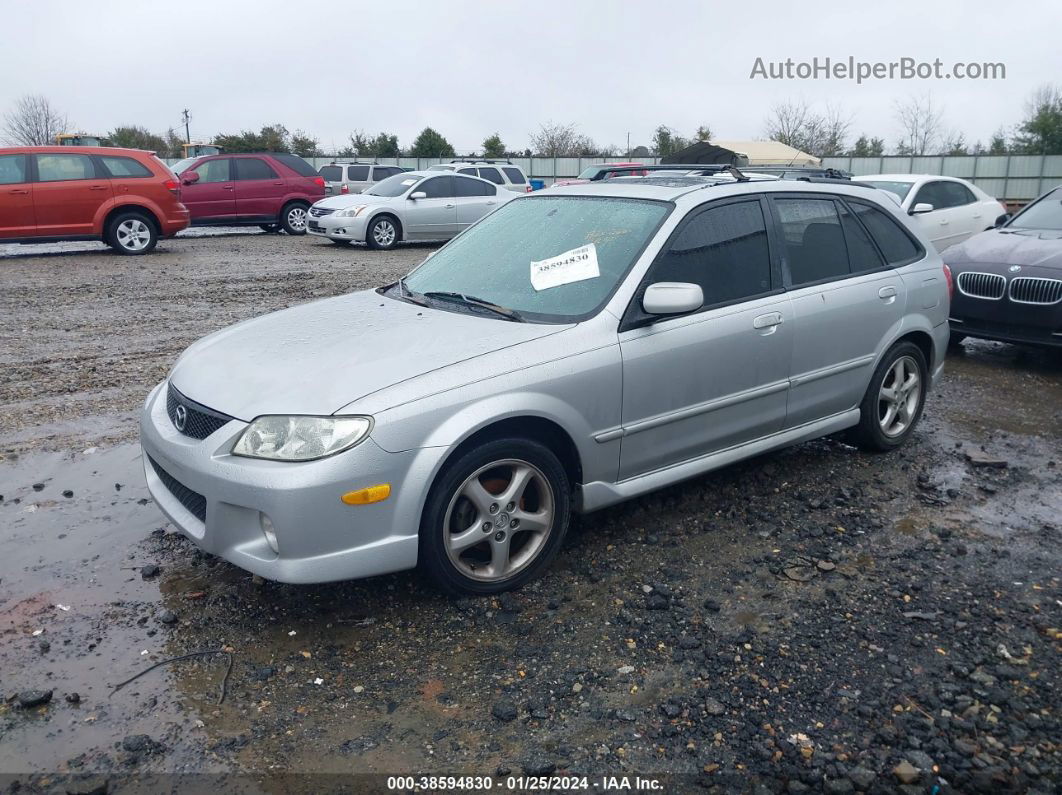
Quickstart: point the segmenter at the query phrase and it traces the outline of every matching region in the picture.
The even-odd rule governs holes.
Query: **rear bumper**
[[[167,217],[160,219],[160,236],[168,239],[189,226],[191,222],[190,212],[181,205],[181,208],[171,211]]]

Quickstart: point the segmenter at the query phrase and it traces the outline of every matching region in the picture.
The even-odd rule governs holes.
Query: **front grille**
[[[996,274],[976,272],[961,272],[957,279],[957,285],[960,292],[968,297],[992,300],[998,300],[1003,297],[1006,287],[1006,281],[1003,276]]]
[[[169,384],[167,396],[167,413],[175,428],[183,434],[202,441],[234,418],[219,413],[191,401]],[[183,408],[185,415],[183,429],[179,423],[178,416],[178,408]]]
[[[1020,277],[1011,280],[1009,291],[1010,300],[1018,303],[1048,305],[1059,303],[1062,299],[1062,280],[1030,277]]]
[[[329,208],[325,208],[311,207],[309,212],[311,216],[318,217],[329,215],[335,212],[337,210]]]
[[[205,523],[206,513],[206,501],[205,497],[181,484],[161,467],[149,455],[148,459],[157,476],[171,493],[186,509],[200,520]]]

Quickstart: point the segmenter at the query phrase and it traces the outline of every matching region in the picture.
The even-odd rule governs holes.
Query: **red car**
[[[0,242],[36,243],[69,240],[101,240],[121,254],[144,254],[154,249],[159,238],[169,238],[189,225],[189,212],[181,202],[179,183],[167,166],[149,152],[122,148],[96,147],[45,146],[35,147],[0,148]]]
[[[586,168],[576,178],[564,178],[556,180],[551,187],[571,185],[587,184],[591,182],[618,176],[646,176],[648,172],[635,168],[644,164],[632,162],[616,163],[595,164]]]
[[[300,235],[306,234],[307,212],[311,204],[325,197],[325,180],[304,160],[296,155],[280,153],[228,154],[208,156],[176,164],[182,187],[182,200],[190,211],[193,225],[235,226],[240,225],[257,225],[269,232],[282,228],[289,234]]]

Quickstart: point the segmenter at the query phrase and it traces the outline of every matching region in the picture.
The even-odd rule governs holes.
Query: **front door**
[[[454,179],[456,197],[457,225],[457,230],[461,232],[498,206],[498,188],[482,180],[456,175]]]
[[[85,236],[94,234],[94,221],[101,206],[112,201],[113,193],[109,177],[97,173],[95,163],[87,154],[35,154],[37,181],[33,187],[34,211],[38,236]]]
[[[259,157],[237,157],[232,159],[234,171],[235,197],[235,215],[247,218],[276,218],[280,211],[283,200],[287,192],[287,184],[268,162]]]
[[[235,215],[235,185],[231,169],[231,158],[222,158],[206,159],[190,169],[199,175],[198,181],[185,185],[183,178],[188,177],[188,171],[182,175],[181,201],[189,209],[193,222],[231,220]]]
[[[27,156],[23,154],[0,155],[0,238],[15,238],[32,236],[35,232],[35,221],[32,188],[27,171]]]
[[[906,301],[905,285],[897,272],[886,265],[861,222],[850,212],[846,204],[830,197],[819,194],[771,197],[783,244],[784,275],[792,302],[793,326],[791,381],[786,427],[793,428],[855,408],[863,398],[881,343],[902,319]]]
[[[780,273],[769,244],[764,200],[753,198],[711,204],[707,209],[696,209],[682,222],[643,281],[642,289],[655,282],[683,282],[701,285],[705,303],[701,310],[684,316],[649,318],[640,312],[640,292],[621,325],[619,339],[623,362],[622,426],[620,479],[627,479],[781,431],[785,417],[792,338],[792,309],[780,283]]]
[[[910,204],[912,210],[917,204],[927,203],[933,206],[934,210],[914,215],[915,222],[932,242],[938,251],[942,251],[950,246],[963,240],[968,236],[969,214],[953,204],[955,198],[950,188],[951,183],[940,180],[935,180],[924,183],[920,188]]]
[[[424,239],[445,239],[457,233],[457,222],[454,179],[450,174],[424,179],[414,187],[414,192],[422,192],[426,194],[426,198],[405,200],[404,217],[404,227],[409,237]]]

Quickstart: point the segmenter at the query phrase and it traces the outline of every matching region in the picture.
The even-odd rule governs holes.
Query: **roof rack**
[[[466,157],[462,158],[455,158],[448,161],[451,163],[477,163],[500,164],[507,164],[512,165],[512,161],[509,159],[494,159],[470,157]]]

